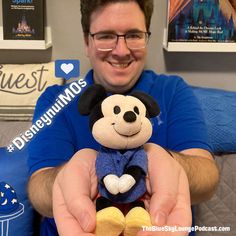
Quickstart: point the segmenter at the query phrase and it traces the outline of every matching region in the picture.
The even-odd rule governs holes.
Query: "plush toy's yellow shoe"
[[[125,218],[125,224],[126,224],[124,232],[124,236],[136,236],[139,230],[142,230],[142,226],[152,226],[151,221],[149,213],[143,208],[141,207],[134,207],[136,208],[132,208],[128,213]]]
[[[118,208],[114,207],[107,207],[109,208],[105,208],[97,212],[96,217],[96,226],[95,235],[98,236],[118,236],[121,234],[125,227],[125,218],[123,214]]]

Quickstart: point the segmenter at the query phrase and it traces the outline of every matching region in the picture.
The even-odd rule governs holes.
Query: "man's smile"
[[[131,61],[129,62],[125,62],[127,63],[121,62],[123,63],[115,62],[108,62],[110,65],[116,68],[120,68],[118,69],[122,68],[120,69],[125,68],[126,68],[133,62]]]

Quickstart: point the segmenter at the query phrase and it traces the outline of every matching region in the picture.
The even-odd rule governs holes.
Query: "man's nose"
[[[130,54],[130,49],[128,48],[124,37],[118,37],[116,46],[113,50],[112,52],[115,54],[121,55],[125,55]]]

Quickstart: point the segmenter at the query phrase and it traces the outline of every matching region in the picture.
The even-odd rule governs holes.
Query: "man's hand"
[[[178,162],[177,162],[163,149],[157,145],[153,144],[146,144],[145,149],[148,155],[148,172],[147,185],[149,196],[148,194],[145,203],[150,213],[153,225],[160,226],[177,226],[190,227],[192,221],[191,208],[189,186],[188,180],[186,175],[183,169]],[[188,235],[188,232],[178,232],[174,233],[168,232],[150,232],[140,231],[138,235],[141,236],[151,235],[160,236],[158,235],[165,236],[170,235],[183,236]]]
[[[94,204],[92,200],[94,199],[97,193],[97,178],[95,172],[95,168],[96,152],[90,149],[83,149],[75,154],[71,159],[61,170],[58,174],[55,180],[53,188],[53,213],[57,226],[58,231],[60,236],[69,236],[95,235],[87,232],[93,232],[95,228],[96,220],[96,212]]]
[[[87,232],[94,232],[96,221],[96,213],[94,204],[92,201],[95,197],[97,193],[97,180],[95,172],[95,168],[96,152],[90,149],[86,149],[78,152],[63,168],[58,174],[54,184],[53,193],[53,212],[57,225],[60,236],[75,235],[94,235]],[[145,203],[147,208],[150,212],[153,225],[164,226],[164,225],[173,226],[191,226],[191,215],[189,185],[186,175],[182,167],[163,149],[157,145],[153,144],[146,144],[145,148],[148,154],[148,171],[147,186],[148,192]],[[151,232],[139,231],[139,236],[149,235],[162,236],[171,234],[168,232]],[[173,235],[182,236],[187,235],[187,232],[177,232]]]

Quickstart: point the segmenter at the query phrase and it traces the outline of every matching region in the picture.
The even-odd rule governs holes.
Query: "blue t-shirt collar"
[[[129,94],[133,92],[134,91],[141,91],[146,93],[149,94],[152,86],[152,78],[151,74],[147,71],[144,70],[141,75],[139,79],[135,85],[130,91],[126,93]],[[88,86],[94,84],[93,74],[93,70],[92,69],[86,74],[85,79],[86,81]]]

